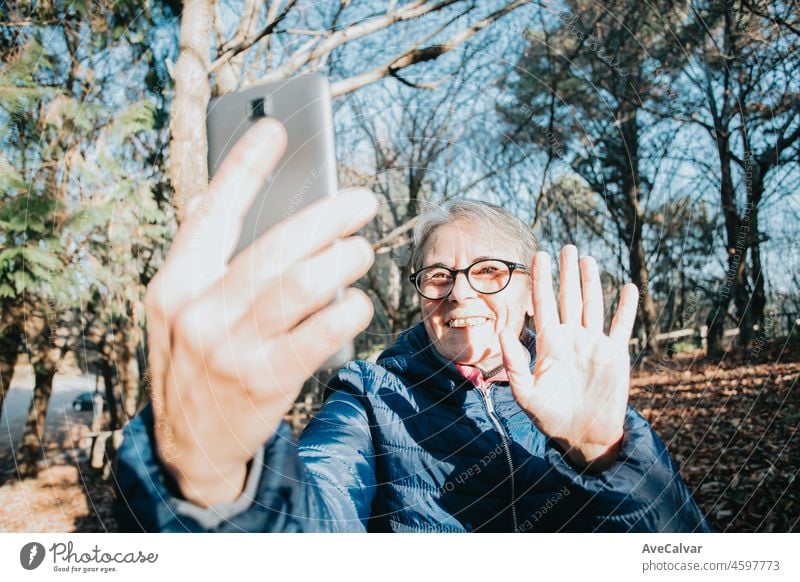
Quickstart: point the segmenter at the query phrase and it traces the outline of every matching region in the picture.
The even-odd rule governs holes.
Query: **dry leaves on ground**
[[[634,374],[630,401],[649,421],[664,441],[699,504],[716,530],[724,532],[791,532],[800,529],[800,405],[797,392],[797,381],[800,374],[800,345],[776,343],[759,352],[732,352],[714,361],[697,354],[684,354],[645,363]],[[102,481],[82,463],[74,460],[76,449],[63,442],[59,452],[49,446],[50,462],[37,479],[19,482],[10,477],[0,484],[0,531],[81,532],[116,531],[116,524],[111,513],[113,490],[110,483]]]
[[[797,343],[788,344],[775,342],[762,351],[733,352],[715,360],[688,354],[647,363],[634,376],[631,401],[663,439],[698,502],[716,530],[732,532],[791,532],[800,529],[800,406],[797,381],[800,374],[800,349]]]

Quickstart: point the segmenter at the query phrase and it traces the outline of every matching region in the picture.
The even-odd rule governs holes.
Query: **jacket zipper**
[[[478,388],[481,394],[485,403],[489,417],[501,437],[502,445],[505,451],[510,472],[511,486],[511,506],[514,532],[518,533],[518,523],[515,502],[516,498],[514,474],[514,468],[511,453],[509,446],[509,438],[507,434],[495,412],[494,405],[491,396],[492,389],[494,388],[494,384],[490,384],[488,388]]]

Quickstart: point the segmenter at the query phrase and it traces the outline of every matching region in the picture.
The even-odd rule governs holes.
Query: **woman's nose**
[[[455,277],[452,290],[450,294],[449,299],[460,302],[466,299],[475,297],[477,293],[470,284],[465,273],[461,272],[455,275]]]

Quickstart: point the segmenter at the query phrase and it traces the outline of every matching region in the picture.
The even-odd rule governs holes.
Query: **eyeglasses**
[[[510,282],[512,274],[516,271],[530,273],[529,269],[524,265],[519,263],[497,259],[481,259],[462,269],[452,269],[440,266],[432,266],[423,268],[411,274],[408,279],[415,287],[417,292],[423,297],[429,300],[441,300],[449,296],[453,289],[455,280],[459,273],[464,273],[470,286],[478,293],[487,294],[495,294],[506,288]]]

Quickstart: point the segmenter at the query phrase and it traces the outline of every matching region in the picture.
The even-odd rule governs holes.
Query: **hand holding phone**
[[[160,270],[149,286],[146,299],[152,400],[159,457],[188,500],[206,506],[238,498],[246,476],[246,464],[273,433],[312,372],[366,328],[372,316],[372,303],[362,291],[347,289],[340,301],[332,302],[338,292],[366,274],[374,258],[368,241],[351,235],[367,223],[377,211],[377,200],[368,190],[351,190],[334,197],[326,196],[280,221],[234,256],[241,239],[242,224],[265,180],[282,158],[288,137],[281,124],[273,120],[261,120],[233,147],[213,178],[208,194],[193,204]]]
[[[304,75],[280,81],[258,85],[213,99],[208,105],[207,122],[209,175],[214,177],[234,145],[247,131],[264,118],[277,119],[286,130],[285,150],[258,191],[244,219],[239,240],[231,258],[237,255],[275,225],[300,211],[313,202],[335,196],[338,191],[330,86],[326,77],[319,75]],[[344,344],[321,368],[339,368],[354,357],[353,344]],[[343,298],[340,292],[336,299]]]

